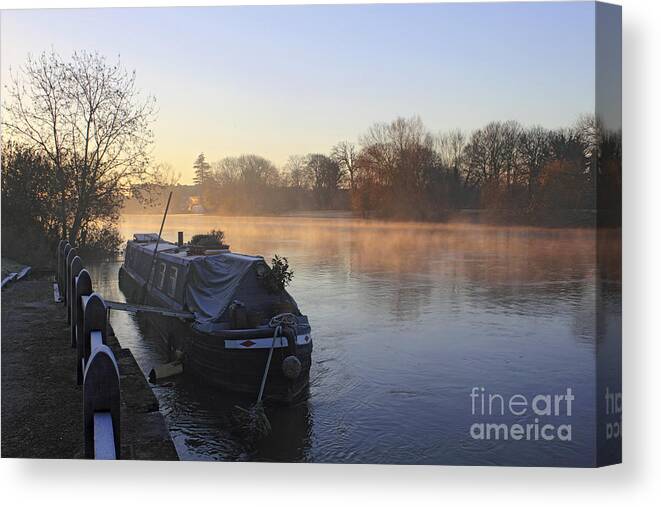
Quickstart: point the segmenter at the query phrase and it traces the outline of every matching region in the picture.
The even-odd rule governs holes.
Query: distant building
[[[201,196],[190,196],[188,199],[188,203],[187,208],[188,212],[197,214],[204,213],[206,211],[204,207],[201,203]]]

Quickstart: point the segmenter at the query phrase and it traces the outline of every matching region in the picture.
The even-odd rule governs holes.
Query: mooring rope
[[[280,326],[286,326],[295,327],[297,323],[297,320],[295,315],[291,313],[283,313],[275,316],[270,319],[269,323],[269,327],[274,328]]]
[[[269,322],[269,327],[274,328],[273,338],[264,370],[256,403],[248,409],[236,405],[233,415],[238,427],[249,441],[255,441],[267,435],[271,432],[271,425],[263,409],[262,399],[273,353],[277,339],[282,337],[282,330],[284,326],[295,327],[297,323],[296,316],[290,313],[284,313],[272,317]]]
[[[256,404],[257,402],[258,406],[261,402],[269,369],[276,341],[282,330],[282,325],[277,325],[273,337],[271,346],[269,352],[262,379],[258,396]]]

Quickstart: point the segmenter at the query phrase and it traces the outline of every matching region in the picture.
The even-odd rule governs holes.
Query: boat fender
[[[296,332],[295,328],[289,326],[285,326],[282,330],[282,335],[287,338],[288,347],[288,351],[290,355],[295,356],[297,355]]]
[[[299,377],[302,367],[300,360],[297,357],[297,346],[296,341],[297,335],[296,328],[291,326],[285,326],[282,331],[282,334],[287,338],[289,355],[283,360],[282,367],[283,372],[286,378],[293,380]]]
[[[284,376],[290,380],[294,380],[298,378],[301,372],[302,368],[301,362],[296,356],[290,355],[285,358],[282,363],[282,368]]]

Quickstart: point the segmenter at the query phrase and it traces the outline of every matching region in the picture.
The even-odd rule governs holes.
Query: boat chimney
[[[178,234],[178,239],[177,243],[179,247],[183,246],[184,242],[184,235],[183,231],[179,231]]]

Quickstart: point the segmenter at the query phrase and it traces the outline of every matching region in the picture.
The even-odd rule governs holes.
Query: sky
[[[202,151],[210,161],[246,153],[259,154],[282,166],[290,154],[327,153],[338,140],[356,141],[373,123],[419,115],[431,132],[457,128],[469,131],[494,120],[519,120],[523,125],[571,126],[580,114],[595,111],[595,8],[592,2],[534,3],[282,6],[13,10],[0,13],[1,79],[6,84],[9,69],[16,73],[30,52],[34,55],[53,49],[65,58],[77,49],[94,50],[136,72],[138,88],[157,98],[158,115],[154,125],[154,161],[170,163],[182,176],[182,184],[192,181],[194,159]]]

